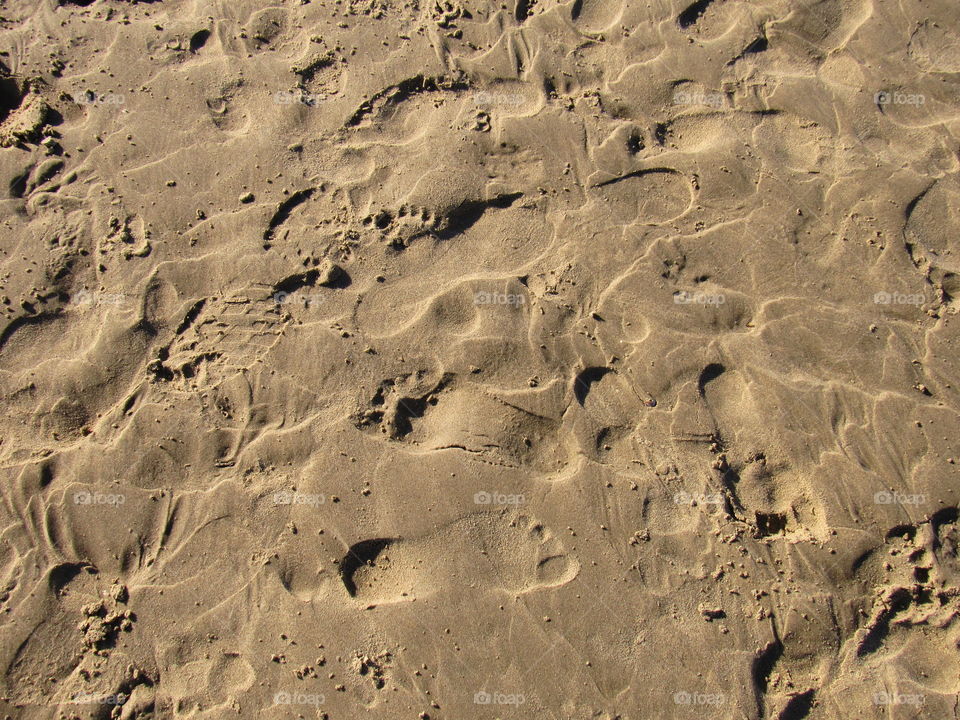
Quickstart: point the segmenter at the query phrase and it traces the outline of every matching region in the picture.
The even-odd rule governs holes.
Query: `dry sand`
[[[649,719],[958,718],[960,366],[960,9],[954,0],[518,0],[213,0],[0,0],[0,395],[1,399],[0,718]]]

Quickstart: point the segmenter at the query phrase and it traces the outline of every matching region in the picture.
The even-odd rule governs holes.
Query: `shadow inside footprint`
[[[357,597],[357,584],[361,570],[367,567],[375,566],[382,553],[394,543],[395,539],[370,539],[355,544],[350,547],[340,564],[340,576],[351,597]]]

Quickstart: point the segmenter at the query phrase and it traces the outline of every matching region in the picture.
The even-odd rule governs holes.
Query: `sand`
[[[960,8],[950,0],[509,0],[214,0],[0,0],[0,489],[0,718],[620,719],[707,719],[958,718],[960,435]]]

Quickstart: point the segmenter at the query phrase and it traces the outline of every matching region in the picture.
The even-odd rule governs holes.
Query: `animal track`
[[[579,573],[579,562],[567,554],[560,540],[538,522],[525,515],[512,512],[477,512],[455,521],[431,535],[414,539],[386,538],[366,540],[352,546],[340,563],[341,578],[347,592],[358,601],[369,604],[398,602],[425,596],[452,586],[465,586],[511,593],[525,593],[566,584]]]

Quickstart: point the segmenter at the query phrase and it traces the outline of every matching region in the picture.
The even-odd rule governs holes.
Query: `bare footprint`
[[[340,563],[341,578],[348,593],[362,603],[389,603],[416,599],[453,586],[487,589],[515,594],[564,585],[574,579],[579,571],[579,563],[566,553],[561,541],[535,520],[514,511],[474,513],[458,520],[430,535],[412,539],[371,539],[353,545]]]

